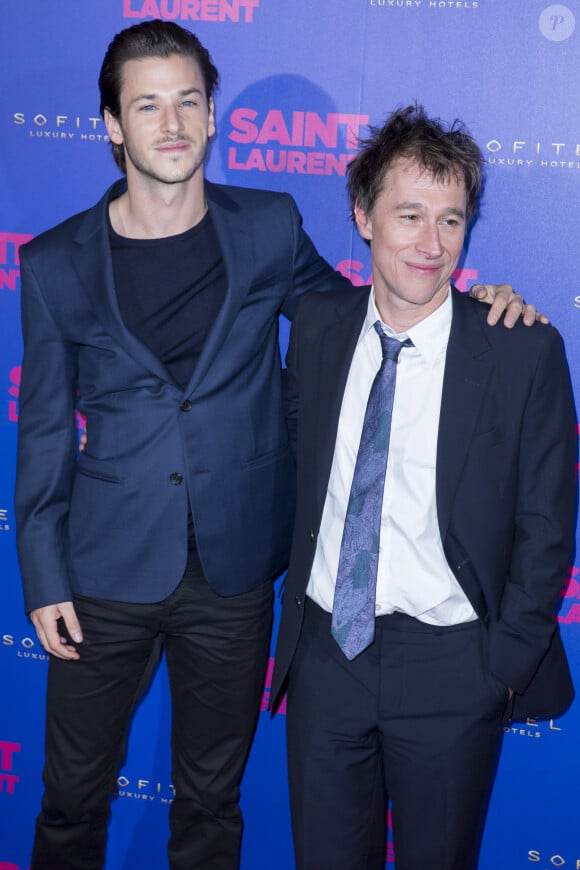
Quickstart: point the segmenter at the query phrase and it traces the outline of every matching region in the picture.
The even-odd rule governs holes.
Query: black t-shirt
[[[208,212],[199,224],[179,235],[158,239],[131,239],[119,236],[110,226],[110,237],[115,285],[121,314],[126,327],[149,348],[162,361],[180,386],[185,389],[193,373],[208,334],[224,301],[226,289],[226,276],[218,240]]]

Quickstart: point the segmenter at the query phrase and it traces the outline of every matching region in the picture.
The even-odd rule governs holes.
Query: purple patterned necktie
[[[379,320],[373,325],[381,340],[383,360],[373,382],[367,404],[346,515],[340,551],[332,617],[332,634],[348,659],[352,660],[373,642],[375,628],[375,599],[382,506],[396,378],[397,359],[403,346],[412,346],[411,340],[401,342],[386,335]]]

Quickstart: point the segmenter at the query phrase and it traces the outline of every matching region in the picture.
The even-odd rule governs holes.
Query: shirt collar
[[[410,338],[414,345],[427,362],[433,362],[446,350],[450,333],[453,309],[452,296],[450,291],[443,303],[431,314],[404,333],[395,333],[392,328],[383,322],[376,306],[374,287],[373,285],[369,298],[365,319],[359,341],[363,339],[372,328],[377,320],[381,322],[387,335],[395,337],[401,341]]]

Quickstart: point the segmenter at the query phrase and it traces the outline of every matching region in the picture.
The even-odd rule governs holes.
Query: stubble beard
[[[183,161],[183,155],[165,156],[164,158],[169,164],[174,166],[174,172],[169,171],[162,173],[153,165],[153,161],[148,161],[138,149],[134,148],[131,140],[125,138],[124,143],[126,162],[131,164],[138,173],[158,182],[168,184],[175,184],[187,182],[193,177],[203,164],[207,155],[208,145],[206,141],[201,148],[200,153],[196,154],[192,162],[184,166],[179,166]],[[167,144],[174,144],[180,142],[186,142],[195,147],[191,139],[183,135],[175,138],[165,139],[155,143],[154,148]]]

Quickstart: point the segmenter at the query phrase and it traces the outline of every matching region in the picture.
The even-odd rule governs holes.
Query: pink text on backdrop
[[[21,366],[16,366],[11,369],[9,373],[10,385],[8,389],[8,393],[10,397],[8,401],[8,422],[18,422],[18,399],[21,380]]]
[[[368,285],[372,284],[372,274],[369,274],[366,279],[361,273],[365,266],[364,262],[356,260],[342,260],[336,265],[335,269],[350,280],[353,285],[358,286]],[[466,292],[468,288],[468,282],[476,282],[478,278],[478,269],[456,269],[452,276],[453,282],[459,291]]]
[[[17,289],[20,276],[20,263],[19,250],[21,246],[32,239],[33,235],[9,232],[0,232],[0,290],[6,289],[14,291]]]
[[[567,624],[580,623],[580,570],[577,566],[571,565],[569,569],[568,577],[561,590],[561,597],[564,599],[558,617],[558,621],[562,624]]]
[[[264,687],[261,704],[260,711],[267,711],[270,701],[270,693],[275,660],[273,657],[270,657],[268,663]],[[276,712],[280,714],[286,714],[286,696],[284,696],[278,706]]]
[[[252,23],[254,18],[254,10],[259,8],[260,0],[123,0],[123,17],[128,18],[160,18],[170,20],[217,21],[227,21],[247,23]]]
[[[18,743],[0,740],[0,793],[14,794],[15,786],[20,778],[12,773],[13,767],[13,760],[15,753],[20,752],[21,745]]]
[[[270,109],[263,115],[251,107],[237,107],[230,115],[231,129],[227,137],[236,144],[228,149],[228,168],[234,170],[325,175],[345,175],[347,166],[357,150],[361,127],[368,125],[368,115],[345,113],[328,113],[324,115],[311,111],[295,111],[285,114],[279,109]],[[338,149],[343,139],[346,151],[339,153]],[[249,150],[242,147],[252,145]]]

